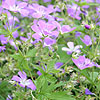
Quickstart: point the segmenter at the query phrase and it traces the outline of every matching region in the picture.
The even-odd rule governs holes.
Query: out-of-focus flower
[[[19,50],[18,49],[14,41],[13,40],[9,40],[10,45],[14,46],[15,50]]]
[[[62,48],[63,51],[67,51],[67,55],[68,53],[69,55],[73,53],[71,52],[75,52],[79,53],[80,52],[79,48],[82,48],[82,45],[78,45],[74,47],[74,43],[72,42],[68,42],[67,44],[69,48],[65,47]]]
[[[6,100],[12,100],[13,99],[9,94]]]
[[[75,36],[76,38],[80,36],[81,36],[82,33],[80,32],[76,32]]]
[[[6,49],[5,46],[0,46],[0,52],[3,51],[7,50]]]
[[[90,91],[87,87],[85,90],[85,94],[88,95],[94,95],[94,93],[90,92]]]
[[[86,43],[86,46],[92,45],[92,41],[89,35],[85,35],[84,38],[85,39],[80,38],[85,45]]]
[[[92,27],[90,25],[86,24],[85,27],[86,29],[90,29]]]
[[[65,70],[61,68],[60,67],[64,64],[61,62],[57,62],[54,67],[55,69],[60,70],[63,74],[65,71]]]
[[[47,2],[51,2],[51,0],[42,0],[46,3]]]
[[[15,75],[12,77],[12,80],[13,80],[19,83],[20,86],[24,88],[27,86],[28,88],[31,88],[32,90],[36,90],[36,86],[34,84],[31,79],[27,79],[26,73],[24,71],[22,72],[20,70],[18,73],[19,76]],[[20,77],[19,77],[20,76]]]
[[[54,69],[58,69],[64,64],[62,62],[57,62],[54,67],[56,68]]]
[[[79,58],[77,59],[73,59],[72,57],[72,60],[78,68],[82,70],[83,69],[90,67],[93,67],[94,66],[94,62],[91,62],[90,59],[86,58],[83,56],[79,56]]]
[[[47,46],[51,47],[50,46],[56,43],[56,40],[54,39],[52,39],[48,37],[47,36],[44,40],[44,47]]]
[[[4,36],[5,35],[0,35],[0,40],[2,44],[7,44],[8,43],[7,39],[9,38]]]
[[[81,17],[79,16],[82,12],[81,13],[80,7],[77,6],[79,5],[73,4],[72,5],[68,5],[67,9],[68,15],[79,20],[81,20]]]
[[[14,12],[18,12],[25,16],[26,16],[30,13],[29,12],[25,7],[27,7],[27,3],[25,2],[18,2],[15,0],[6,0],[2,2],[2,7],[9,10]]]
[[[37,71],[37,74],[40,76],[43,74],[39,71]],[[44,69],[43,65],[42,68],[45,72],[45,70],[47,67],[46,65]]]
[[[71,28],[69,25],[63,25],[61,28],[61,33],[64,34],[62,33],[67,33],[72,31],[76,29],[76,27]]]

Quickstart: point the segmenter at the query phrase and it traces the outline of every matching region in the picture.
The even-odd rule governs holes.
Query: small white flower
[[[74,47],[74,43],[72,42],[68,42],[67,44],[69,48],[65,47],[62,48],[63,51],[67,51],[67,54],[72,54],[72,52],[75,52],[80,53],[79,47],[80,48],[82,48],[82,45],[78,45]]]

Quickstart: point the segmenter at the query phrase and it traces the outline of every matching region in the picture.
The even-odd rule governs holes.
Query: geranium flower
[[[81,17],[79,16],[82,12],[81,13],[80,7],[77,7],[79,6],[73,3],[72,5],[68,5],[67,9],[68,15],[79,20],[81,20]]]
[[[84,38],[85,39],[80,38],[85,45],[86,43],[86,46],[92,45],[92,41],[89,35],[85,35]]]
[[[12,77],[12,80],[13,80],[19,83],[20,86],[25,88],[27,86],[28,88],[31,88],[32,90],[36,90],[36,86],[34,84],[31,79],[27,79],[26,73],[24,71],[22,72],[20,70],[18,73],[19,76],[15,75]],[[20,77],[19,77],[20,76]]]
[[[75,27],[72,28],[68,25],[63,25],[61,28],[61,33],[67,33],[72,31],[77,28]]]
[[[88,95],[94,95],[94,93],[90,92],[90,91],[87,87],[85,90],[85,94]]]
[[[94,66],[94,62],[92,62],[89,60],[91,59],[85,58],[85,56],[79,56],[79,58],[77,59],[73,59],[72,57],[72,60],[78,68],[82,70],[83,69],[90,67],[93,67]]]
[[[23,2],[18,2],[15,0],[6,0],[2,2],[2,7],[9,10],[14,12],[18,12],[25,16],[26,16],[30,13],[29,12],[25,7],[27,7],[27,3]]]
[[[79,53],[81,51],[78,49],[83,47],[80,45],[78,45],[74,47],[74,43],[72,42],[68,42],[67,44],[69,48],[65,47],[62,48],[63,51],[67,51],[67,55],[68,53],[69,55],[73,53],[71,52],[75,52]]]
[[[7,50],[6,49],[5,46],[0,46],[0,52],[3,51]]]

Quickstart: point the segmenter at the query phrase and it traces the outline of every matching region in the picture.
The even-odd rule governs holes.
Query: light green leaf
[[[35,57],[35,55],[37,51],[34,47],[33,49],[29,50],[26,54],[27,57]]]
[[[75,99],[71,97],[71,96],[66,94],[66,92],[54,92],[52,93],[46,93],[46,96],[51,99],[54,100],[75,100]]]

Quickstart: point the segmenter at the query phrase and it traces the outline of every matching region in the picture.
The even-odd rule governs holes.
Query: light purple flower
[[[37,71],[37,74],[40,76],[43,74],[39,71]],[[45,69],[47,69],[47,67],[46,65],[44,69],[43,65],[42,68],[45,72]]]
[[[69,55],[73,53],[71,52],[75,52],[79,53],[81,51],[78,49],[83,47],[80,45],[78,45],[74,47],[74,43],[72,42],[68,42],[67,44],[69,48],[65,47],[62,48],[63,51],[67,51],[67,55],[68,53]]]
[[[35,24],[31,26],[32,29],[35,33],[31,36],[35,39],[37,40],[35,41],[41,41],[42,43],[42,38],[44,38],[44,43],[43,41],[44,46],[49,46],[54,44],[55,42],[56,44],[56,39],[58,36],[59,32],[56,28],[58,27],[56,26],[50,22],[46,23],[44,20],[40,20],[37,22],[35,22]]]
[[[68,15],[79,20],[81,20],[81,17],[79,16],[82,12],[81,13],[80,7],[77,6],[79,5],[73,4],[72,5],[68,5],[67,9]]]
[[[25,43],[28,39],[22,36],[20,36],[20,40],[25,41]]]
[[[66,72],[64,71],[66,70],[59,68],[64,64],[61,62],[57,62],[54,67],[57,71],[58,68],[61,72],[62,70],[62,73]]]
[[[27,86],[28,88],[31,88],[32,90],[36,90],[36,86],[34,84],[31,79],[27,79],[26,73],[24,71],[22,72],[20,70],[18,73],[19,76],[15,75],[12,77],[12,80],[13,80],[19,83],[20,86],[24,88]],[[20,76],[20,77],[19,77]]]
[[[0,40],[2,44],[7,44],[8,43],[8,39],[7,41],[8,37],[3,36],[5,35],[0,35]]]
[[[47,36],[44,40],[44,46],[49,46],[49,47],[57,42],[56,41],[55,39],[52,39],[48,37]]]
[[[9,94],[6,100],[12,100],[13,99]]]
[[[76,38],[80,36],[81,36],[82,33],[80,32],[76,32],[75,36]]]
[[[15,0],[6,0],[2,2],[2,7],[9,10],[14,12],[18,12],[25,16],[26,16],[30,13],[29,12],[25,7],[27,7],[27,3],[23,2],[18,2]]]
[[[62,62],[57,62],[54,67],[56,68],[54,69],[58,69],[64,64]]]
[[[92,45],[92,41],[89,35],[85,35],[84,38],[85,39],[80,38],[85,45],[86,43],[86,46]]]
[[[77,67],[82,70],[83,69],[90,67],[93,67],[94,66],[94,62],[91,62],[90,59],[86,58],[83,56],[79,56],[79,58],[77,59],[73,59],[72,57],[72,60]]]
[[[90,91],[87,87],[85,90],[85,94],[88,95],[94,95],[94,93],[90,92]]]
[[[47,2],[51,2],[51,0],[42,0],[46,3]]]
[[[0,52],[3,51],[7,50],[6,49],[5,46],[0,46]]]
[[[72,31],[76,29],[76,27],[71,28],[69,25],[63,25],[61,28],[62,35],[63,33],[67,33]]]
[[[16,38],[19,36],[18,32],[16,31],[12,33],[13,37]]]
[[[14,46],[15,50],[19,50],[18,49],[14,41],[10,39],[9,41],[10,45]]]

